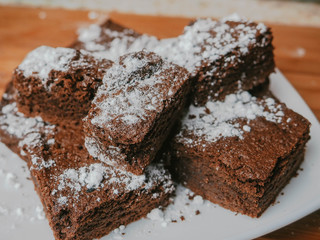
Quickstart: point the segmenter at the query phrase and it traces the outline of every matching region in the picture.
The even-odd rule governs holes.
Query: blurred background
[[[219,18],[235,12],[252,20],[264,21],[276,23],[300,25],[320,26],[320,0],[288,1],[290,0],[135,0],[133,1],[123,0],[38,0],[0,0],[0,4],[5,5],[7,4],[12,5],[29,6],[44,7],[60,7],[72,9],[87,9],[126,12],[141,14],[154,15],[187,16],[188,17],[199,17],[207,16]]]

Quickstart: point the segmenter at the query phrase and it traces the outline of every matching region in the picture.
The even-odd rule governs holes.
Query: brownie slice
[[[257,23],[242,19],[236,15],[232,15],[219,21],[215,21],[211,19],[200,19],[191,22],[189,26],[186,26],[183,34],[175,38],[158,40],[154,37],[146,35],[141,35],[133,30],[120,25],[110,20],[101,25],[94,24],[80,32],[78,39],[72,46],[77,49],[84,49],[91,52],[94,56],[116,60],[119,56],[144,49],[155,52],[164,58],[181,66],[186,68],[196,80],[196,85],[194,89],[194,104],[199,105],[204,105],[208,99],[217,99],[222,100],[226,95],[234,92],[240,89],[245,90],[249,90],[264,83],[268,77],[274,70],[275,65],[273,57],[272,34],[270,28],[261,23]]]
[[[77,39],[70,47],[80,50],[81,49],[85,50],[89,52],[93,55],[98,58],[105,58],[113,60],[117,60],[119,57],[128,53],[140,51],[145,48],[151,51],[158,43],[158,39],[154,37],[145,34],[141,34],[133,30],[116,23],[109,19],[101,25],[95,24],[91,24],[89,27],[80,29],[79,34]]]
[[[166,206],[169,202],[169,197],[174,188],[170,175],[161,165],[155,164],[148,166],[144,174],[139,176],[116,169],[99,161],[90,156],[83,144],[80,128],[75,132],[63,131],[55,126],[44,122],[39,118],[29,118],[18,112],[16,104],[6,96],[0,109],[0,139],[17,154],[27,161],[35,188],[42,202],[48,220],[56,239],[93,239],[100,238],[119,226],[128,224],[145,216],[154,208],[161,206]],[[82,139],[82,144],[73,140],[76,138]]]
[[[181,115],[182,110],[186,104],[190,90],[191,80],[188,73],[185,69],[162,60],[158,55],[144,51],[124,55],[109,69],[103,79],[103,84],[99,88],[95,97],[88,115],[84,120],[84,129],[86,137],[85,144],[90,154],[100,160],[109,164],[136,174],[142,174],[145,168],[154,158],[157,152],[168,135],[172,127],[176,121]]]
[[[196,84],[194,88],[194,105],[205,105],[208,99],[217,100],[222,100],[226,95],[234,92],[240,89],[245,90],[249,90],[265,82],[270,73],[274,71],[275,66],[273,57],[272,34],[269,28],[261,23],[257,23],[246,20],[233,15],[219,21],[215,21],[211,19],[199,19],[186,26],[183,34],[176,38],[161,40],[159,44],[154,51],[163,57],[177,64],[186,68],[196,80]]]
[[[101,84],[104,73],[113,63],[108,60],[97,60],[85,52],[67,48],[54,48],[46,46],[42,46],[30,52],[19,66],[14,70],[13,81],[14,85],[18,92],[17,103],[20,111],[30,117],[41,116],[44,120],[54,124],[61,123],[79,122],[85,116],[86,116],[93,98],[97,89]]]
[[[254,97],[244,90],[233,94],[227,95],[224,101],[208,101],[205,106],[197,106],[192,105],[182,121],[180,132],[174,138],[171,148],[171,163],[174,175],[182,183],[201,196],[230,210],[258,218],[266,208],[273,202],[280,191],[296,173],[304,157],[305,145],[309,138],[310,123],[300,115],[291,110],[271,97],[259,98]]]

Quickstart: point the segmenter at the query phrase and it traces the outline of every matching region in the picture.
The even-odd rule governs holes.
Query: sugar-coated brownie
[[[29,118],[18,112],[16,104],[6,93],[0,107],[0,140],[4,143],[27,162],[35,188],[42,202],[46,216],[53,231],[56,240],[69,239],[86,240],[100,238],[119,226],[128,224],[145,216],[153,209],[160,206],[166,206],[169,202],[169,196],[175,190],[169,173],[159,164],[153,164],[147,167],[143,175],[137,175],[116,169],[99,161],[90,156],[83,145],[73,140],[77,137],[81,138],[81,130],[73,132],[65,131],[45,122],[40,118]]]
[[[79,34],[77,39],[70,47],[80,50],[81,49],[85,50],[89,52],[93,55],[98,58],[105,58],[113,60],[117,60],[117,58],[128,53],[140,51],[144,49],[148,49],[151,51],[158,43],[158,39],[154,37],[145,34],[141,34],[131,29],[121,25],[109,19],[100,25],[98,24],[92,24],[88,27],[80,29]]]
[[[186,26],[183,34],[175,38],[165,39],[159,40],[154,37],[138,33],[133,30],[120,25],[110,20],[101,25],[94,24],[80,31],[78,39],[72,46],[78,49],[84,49],[90,52],[97,57],[102,57],[115,60],[120,56],[127,53],[138,51],[144,49],[155,52],[166,59],[186,68],[197,81],[194,90],[194,103],[197,105],[203,105],[209,99],[223,99],[227,94],[232,93],[240,89],[245,90],[249,90],[265,82],[270,73],[274,71],[275,66],[273,57],[272,34],[270,28],[261,23],[257,23],[241,18],[236,15],[232,15],[219,21],[215,21],[211,19],[199,19],[191,22],[189,26]]]
[[[168,135],[177,119],[181,116],[182,111],[186,104],[190,92],[191,80],[187,71],[183,68],[165,61],[157,55],[153,53],[144,51],[123,55],[107,71],[92,103],[92,107],[84,121],[84,129],[86,137],[85,142],[86,147],[91,155],[104,162],[126,170],[136,174],[142,174],[146,166],[148,166],[154,158],[157,152]]]
[[[200,19],[193,21],[190,25],[185,27],[184,33],[176,38],[161,40],[154,51],[163,57],[177,64],[186,68],[196,80],[194,103],[197,105],[204,105],[208,99],[216,100],[217,99],[222,100],[225,96],[238,90],[249,90],[256,86],[264,83],[270,73],[274,71],[274,65],[272,41],[273,37],[270,28],[261,23],[257,23],[242,19],[236,15],[232,15],[219,21],[215,21],[211,19]]]
[[[101,60],[97,60],[86,52],[68,48],[54,48],[46,46],[41,46],[30,52],[16,69],[13,76],[13,83],[18,92],[17,101],[19,110],[28,116],[41,116],[44,120],[54,124],[59,123],[79,122],[85,116],[86,116],[93,98],[97,89],[102,82],[104,72],[112,65],[111,61],[105,59]]]
[[[203,106],[196,106],[192,105],[182,121],[180,132],[174,137],[171,147],[171,164],[175,177],[197,194],[230,210],[258,218],[266,208],[273,202],[280,191],[296,173],[304,157],[305,145],[309,138],[310,123],[300,115],[289,109],[283,104],[271,97],[259,98],[254,97],[244,90],[236,93],[227,95],[223,101],[209,101]]]

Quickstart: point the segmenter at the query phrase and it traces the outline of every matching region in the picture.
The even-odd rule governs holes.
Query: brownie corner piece
[[[296,173],[304,157],[305,145],[309,139],[310,123],[300,115],[289,109],[283,104],[271,97],[257,98],[244,91],[229,95],[222,101],[208,101],[205,106],[191,106],[188,112],[182,121],[182,127],[172,143],[171,153],[173,157],[171,163],[174,174],[179,180],[196,193],[213,202],[218,204],[227,209],[254,217],[259,217],[275,199],[281,190]]]
[[[103,80],[103,84],[99,88],[95,97],[88,115],[84,120],[84,129],[86,137],[86,146],[90,153],[97,158],[102,161],[126,170],[136,174],[141,174],[154,158],[157,152],[168,135],[173,125],[180,116],[189,96],[191,81],[189,74],[185,69],[174,64],[165,61],[153,52],[141,51],[122,56],[106,73]]]
[[[63,122],[74,121],[80,121],[87,113],[91,102],[99,85],[101,84],[103,75],[106,69],[112,65],[111,61],[104,59],[97,60],[86,52],[69,48],[41,46],[30,52],[15,70],[13,76],[13,83],[18,93],[16,100],[18,104],[19,110],[28,116],[40,116],[45,120],[54,124]]]

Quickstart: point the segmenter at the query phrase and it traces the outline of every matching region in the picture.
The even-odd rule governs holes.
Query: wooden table
[[[53,9],[20,8],[16,7],[0,7],[0,95],[3,93],[5,86],[10,79],[12,71],[22,60],[29,51],[40,45],[61,46],[65,46],[71,43],[76,37],[76,30],[80,27],[96,21],[88,19],[88,11],[73,11]],[[310,107],[319,120],[320,118],[320,28],[302,27],[268,24],[272,27],[274,35],[275,55],[277,67],[281,70],[298,91]],[[116,21],[126,26],[131,27],[138,31],[155,35],[159,37],[172,37],[178,35],[190,19],[182,18],[154,17],[114,13],[110,13],[109,16]],[[260,240],[289,239],[296,240],[320,240],[320,209],[318,211],[288,226],[262,237],[258,238]]]

